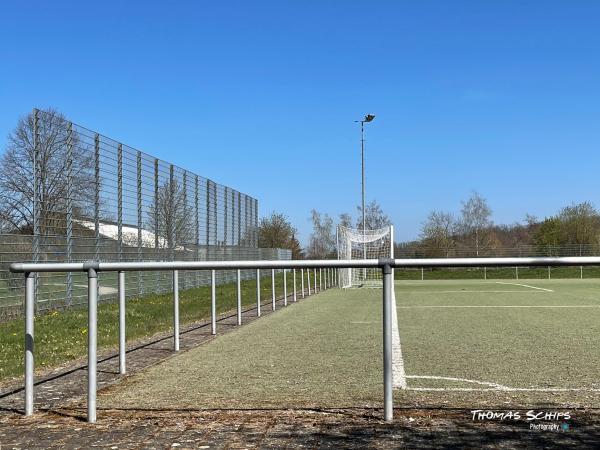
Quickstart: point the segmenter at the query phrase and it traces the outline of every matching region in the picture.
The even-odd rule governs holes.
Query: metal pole
[[[310,269],[307,269],[307,278],[308,292],[308,296],[312,295],[311,294],[311,286],[310,273]]]
[[[301,272],[301,296],[304,300],[305,296],[305,291],[304,274],[304,270],[302,267]]]
[[[212,269],[211,272],[211,332],[214,336],[216,333],[216,277],[216,270]]]
[[[118,271],[118,286],[119,308],[119,374],[126,374],[126,314],[125,291],[125,271]]]
[[[241,271],[239,268],[237,271],[237,322],[238,326],[242,324],[242,307],[241,298],[242,300],[241,291]]]
[[[548,278],[550,281],[551,277],[551,266],[548,266]]]
[[[174,334],[174,351],[179,351],[179,339],[180,335],[179,326],[179,285],[178,270],[173,270],[173,297],[174,301],[173,306]]]
[[[256,273],[257,297],[257,317],[261,317],[261,302],[260,281],[260,269],[256,269]]]
[[[322,291],[323,287],[323,279],[322,268],[320,268],[319,271],[319,291]]]
[[[25,294],[25,383],[25,415],[29,416],[33,414],[34,398],[34,314],[35,274],[31,272],[25,274],[26,281]]]
[[[88,400],[87,411],[89,423],[96,423],[96,401],[97,379],[97,310],[98,284],[97,273],[95,269],[88,269]]]
[[[516,280],[519,280],[519,273],[518,266],[515,267],[516,275]]]
[[[362,213],[363,237],[366,241],[366,222],[365,199],[365,178],[364,155],[364,121],[361,121],[361,175],[362,181],[361,185],[362,195]],[[363,242],[363,254],[365,260],[367,257],[366,242]]]
[[[392,271],[391,266],[385,265],[382,271],[383,273],[383,349],[384,391],[384,419],[391,422],[393,418],[393,401],[392,378],[392,314],[395,314],[392,310]]]
[[[421,281],[424,281],[424,269],[422,266],[421,271]]]
[[[283,269],[283,283],[284,301],[284,306],[287,306],[287,282],[286,269]]]
[[[275,311],[276,307],[276,302],[275,283],[275,269],[272,269],[271,279],[272,285],[272,311]]]
[[[317,292],[317,273],[316,268],[313,269],[314,281],[314,289],[315,295]]]
[[[293,269],[293,302],[296,302],[297,300],[297,296],[296,277],[296,269]]]

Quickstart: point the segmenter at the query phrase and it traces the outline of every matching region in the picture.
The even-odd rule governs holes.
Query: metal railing
[[[308,272],[308,292],[311,296],[310,270],[313,270],[313,292],[317,292],[317,268],[321,274],[326,270],[325,288],[336,285],[339,278],[336,269],[361,268],[378,268],[382,270],[383,290],[383,363],[384,398],[384,419],[391,422],[393,415],[392,368],[392,304],[393,268],[445,267],[490,267],[523,266],[585,266],[600,265],[600,257],[533,257],[529,258],[467,258],[445,259],[401,259],[341,260],[251,261],[206,261],[202,262],[184,261],[159,262],[15,263],[9,267],[12,272],[25,274],[25,415],[32,415],[34,407],[34,302],[36,273],[62,272],[86,272],[88,297],[88,395],[87,414],[88,422],[96,423],[96,382],[98,277],[99,272],[118,272],[119,312],[119,358],[120,372],[125,374],[125,272],[138,271],[171,271],[173,278],[174,351],[179,351],[179,298],[178,271],[211,271],[211,332],[216,335],[216,303],[215,274],[217,270],[237,270],[237,321],[241,325],[241,299],[240,276],[241,270],[253,269],[257,270],[257,316],[261,316],[260,270],[271,269],[272,275],[276,269],[293,270],[294,282],[293,297],[296,301],[296,269]],[[272,307],[275,311],[275,286],[273,282]],[[302,272],[302,297],[304,297],[304,276]]]

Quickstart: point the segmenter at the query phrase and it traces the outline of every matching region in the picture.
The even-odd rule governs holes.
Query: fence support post
[[[283,269],[283,283],[284,301],[284,306],[287,306],[287,282],[286,269]]]
[[[276,302],[275,283],[275,269],[272,269],[271,277],[272,287],[272,311],[275,311],[276,307]]]
[[[392,310],[392,267],[387,263],[382,269],[383,275],[383,348],[384,390],[384,419],[391,422],[393,418],[393,401],[392,378],[392,314],[395,314]]]
[[[216,272],[213,268],[211,271],[211,332],[214,336],[216,333]]]
[[[301,272],[301,296],[304,300],[305,296],[305,291],[304,274],[304,270],[302,267]]]
[[[30,272],[25,274],[26,281],[25,294],[25,381],[25,415],[30,417],[33,413],[34,399],[34,316],[35,274]]]
[[[173,270],[173,304],[174,336],[174,351],[179,351],[179,334],[180,336],[179,327],[179,285],[178,270]]]
[[[118,271],[118,286],[119,308],[119,374],[126,374],[126,314],[125,291],[125,273],[122,271]]]
[[[320,268],[319,271],[319,291],[322,291],[323,289],[323,277],[322,268]]]
[[[307,269],[307,278],[308,292],[308,296],[312,295],[311,294],[311,286],[310,273],[310,269]]]
[[[89,423],[96,423],[96,401],[97,379],[97,312],[98,282],[97,273],[95,269],[89,267],[88,272],[88,397],[87,413]]]
[[[257,317],[261,317],[261,302],[260,281],[260,269],[256,269],[256,273],[257,297]]]
[[[297,300],[297,295],[296,276],[296,270],[294,267],[293,272],[293,302],[296,302]]]
[[[316,268],[313,269],[314,281],[314,292],[316,295],[317,291],[317,273]]]
[[[241,293],[241,270],[237,268],[237,322],[238,326],[242,324],[242,314]]]

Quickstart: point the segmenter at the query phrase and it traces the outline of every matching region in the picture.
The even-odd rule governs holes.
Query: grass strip
[[[76,308],[63,311],[57,310],[35,317],[35,357],[36,371],[43,371],[87,354],[87,308]],[[150,336],[157,333],[172,330],[172,319],[173,297],[171,292],[162,294],[153,294],[127,300],[126,313],[126,340],[131,341]],[[5,380],[22,375],[24,370],[24,319],[17,319],[0,324],[0,380]],[[184,325],[210,318],[211,289],[210,285],[180,291],[180,323]],[[114,302],[105,302],[98,305],[98,345],[100,350],[118,347],[118,304]],[[237,295],[236,282],[216,286],[217,313],[221,314],[235,309],[237,304]],[[242,296],[242,305],[246,307],[256,304],[256,280],[249,280],[241,282]],[[261,299],[264,302],[272,297],[271,273],[261,277]],[[278,297],[283,295],[283,273],[276,274],[275,289]],[[293,277],[290,271],[287,276],[288,296],[293,293]],[[301,287],[300,271],[297,271],[297,288],[299,293]],[[311,285],[314,280],[311,273]]]

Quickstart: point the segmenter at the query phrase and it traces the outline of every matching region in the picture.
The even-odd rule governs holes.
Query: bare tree
[[[289,220],[284,214],[273,212],[270,216],[261,218],[258,233],[258,243],[260,248],[282,248],[292,250],[292,259],[301,259],[303,255],[301,247],[296,237],[297,231],[292,225]]]
[[[193,217],[186,208],[184,191],[180,183],[175,179],[172,184],[168,179],[158,190],[158,197],[154,199],[148,211],[149,229],[159,237],[160,246],[171,249],[191,243],[194,238],[194,232]]]
[[[93,171],[94,164],[93,155],[81,142],[77,134],[63,115],[55,110],[41,111],[37,129],[38,140],[37,144],[38,162],[37,180],[39,184],[40,194],[38,209],[41,235],[64,234],[66,227],[66,213],[69,190],[74,215],[85,215],[89,212],[89,205],[93,205],[94,191],[90,188],[95,182]],[[34,234],[34,166],[35,134],[34,115],[31,113],[19,119],[16,127],[9,135],[6,150],[0,159],[0,230],[4,232],[15,232],[27,234]]]
[[[311,212],[311,220],[313,224],[313,231],[310,237],[307,253],[309,257],[317,259],[330,257],[335,253],[336,247],[334,227],[333,219],[326,214],[320,215],[322,214],[313,209]]]
[[[391,222],[389,218],[383,211],[381,207],[375,199],[365,206],[365,211],[366,229],[373,230],[385,227],[391,225]],[[363,230],[362,217],[362,206],[357,206],[358,213],[358,217],[356,226],[358,230]]]
[[[341,213],[339,217],[339,225],[344,227],[347,228],[352,228],[352,217],[347,213]]]
[[[454,247],[455,243],[453,234],[455,230],[455,221],[450,213],[438,211],[434,211],[429,214],[427,221],[422,225],[421,237],[430,251],[432,256],[440,256],[449,257],[450,252]]]
[[[490,219],[492,212],[488,205],[486,200],[475,191],[473,191],[472,195],[466,202],[462,202],[462,216],[460,225],[462,232],[469,235],[473,234],[475,246],[477,256],[479,256],[480,247],[484,236],[485,231],[493,224]]]

